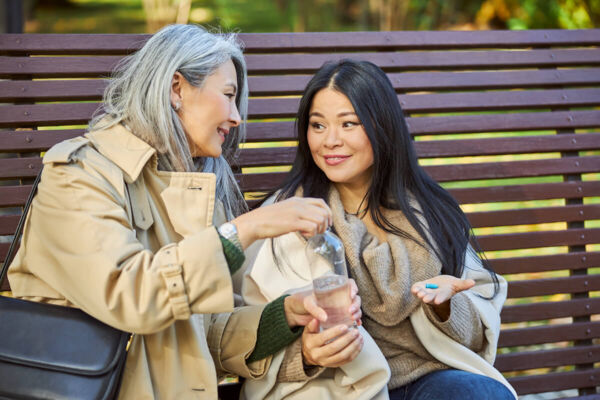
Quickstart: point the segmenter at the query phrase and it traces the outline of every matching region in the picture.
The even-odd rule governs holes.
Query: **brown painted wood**
[[[582,111],[532,112],[495,114],[487,115],[467,115],[432,117],[412,117],[406,118],[411,134],[415,136],[428,135],[440,135],[460,133],[499,132],[591,128],[600,127],[600,111],[587,110]],[[247,129],[247,141],[254,142],[288,140],[295,140],[294,122],[250,122]]]
[[[400,103],[406,112],[417,113],[486,111],[540,109],[594,106],[600,103],[600,89],[575,89],[573,90],[540,90],[518,91],[468,92],[435,94],[403,95],[398,96]],[[274,98],[272,99],[253,99],[249,104],[249,118],[295,118],[298,108],[299,98]]]
[[[388,77],[397,91],[402,92],[433,90],[474,90],[529,88],[543,88],[597,85],[600,81],[600,68],[574,68],[573,69],[545,70],[486,71],[450,72],[416,72],[388,73]],[[288,95],[300,95],[310,79],[311,75],[279,75],[275,76],[249,76],[249,86],[251,94],[257,96]]]
[[[498,346],[501,348],[506,347],[525,346],[549,343],[578,340],[583,340],[600,337],[600,321],[594,322],[579,322],[539,326],[515,329],[503,329],[500,334]]]
[[[531,273],[561,270],[574,270],[595,267],[600,265],[600,252],[576,252],[571,253],[537,256],[516,257],[496,259],[489,260],[495,272],[502,274]]]
[[[547,350],[529,351],[510,354],[497,355],[494,365],[500,372],[516,371],[540,368],[545,368],[587,363],[600,362],[600,345],[592,345],[573,348],[572,347]]]
[[[381,49],[385,48],[408,49],[478,48],[520,48],[534,46],[598,45],[598,30],[531,30],[529,31],[482,31],[472,32],[450,31],[358,32],[324,33],[263,33],[253,34],[243,33],[238,36],[245,44],[246,52],[265,51],[329,51],[333,48],[338,49]],[[12,53],[41,54],[119,54],[137,50],[151,36],[147,35],[119,34],[5,34],[0,37],[0,54]]]
[[[540,296],[555,294],[570,293],[580,293],[600,290],[600,275],[595,274],[593,275],[564,277],[558,278],[532,279],[509,282],[508,289],[508,298],[518,298]]]
[[[600,313],[600,298],[578,299],[563,301],[543,302],[509,306],[505,306],[501,313],[502,323],[510,323],[528,321],[539,321],[548,319],[590,315]]]
[[[0,180],[5,179],[16,179],[24,177],[29,178],[37,176],[41,166],[42,162],[41,158],[37,157],[27,157],[25,158],[12,158],[0,159]]]
[[[23,186],[0,186],[0,207],[11,207],[20,206],[24,205],[31,190],[32,186],[30,185],[25,185]]]
[[[509,378],[508,381],[520,395],[535,393],[558,391],[573,388],[582,388],[596,385],[600,380],[600,370],[596,369],[592,370],[576,371],[553,373],[549,373],[542,375],[524,376]]]
[[[484,227],[520,225],[535,224],[555,222],[568,222],[600,219],[600,204],[590,204],[586,205],[573,205],[539,208],[533,208],[510,210],[479,212],[468,213],[467,216],[473,228]]]
[[[505,185],[486,187],[448,189],[452,196],[462,204],[474,204],[492,202],[542,200],[562,198],[576,198],[598,196],[600,195],[600,182],[594,181],[572,181],[570,182],[529,184],[523,185]]]
[[[572,229],[560,231],[538,231],[522,233],[513,233],[490,235],[482,235],[477,238],[483,250],[489,251],[521,249],[562,246],[570,246],[591,244],[600,242],[600,228],[579,229]]]
[[[439,90],[475,90],[530,88],[550,88],[560,86],[585,86],[600,84],[600,68],[578,69],[523,71],[480,71],[458,72],[419,72],[389,73],[389,77],[396,90],[403,92],[410,91]],[[8,102],[17,101],[70,100],[99,100],[109,80],[103,79],[80,79],[76,80],[26,81],[0,81],[0,100]],[[254,96],[300,95],[312,75],[294,75],[290,76],[249,76],[250,94]]]
[[[44,151],[59,142],[79,136],[86,132],[84,129],[71,129],[67,130],[42,130],[0,131],[0,152],[21,152]]]
[[[20,215],[0,215],[0,235],[11,235],[15,232],[19,219]]]
[[[420,51],[397,53],[344,53],[288,54],[245,54],[249,74],[263,74],[267,73],[284,74],[313,73],[326,62],[348,58],[371,61],[387,71],[399,71],[425,69],[503,69],[577,66],[600,66],[600,55],[596,50],[580,49],[559,49],[547,50],[514,51],[432,51],[428,52]],[[31,76],[38,78],[79,77],[91,77],[108,76],[120,59],[120,56],[112,56],[34,57],[16,57],[0,56],[0,78]]]

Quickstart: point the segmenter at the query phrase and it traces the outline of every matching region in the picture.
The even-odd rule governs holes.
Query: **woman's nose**
[[[241,122],[241,117],[238,110],[237,105],[233,103],[230,110],[230,114],[229,119],[233,127],[239,126]]]
[[[336,127],[331,127],[333,128],[328,129],[325,139],[324,144],[327,147],[336,147],[340,145],[341,145],[341,138]]]

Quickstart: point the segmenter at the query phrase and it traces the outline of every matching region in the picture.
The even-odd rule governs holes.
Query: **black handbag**
[[[112,399],[117,397],[126,356],[130,334],[120,331],[101,322],[78,309],[22,300],[0,296],[0,399]],[[21,236],[24,223],[41,176],[40,170],[26,204],[0,274],[0,287],[6,275],[7,270]]]

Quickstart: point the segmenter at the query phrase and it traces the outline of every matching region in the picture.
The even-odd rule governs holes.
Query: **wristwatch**
[[[236,226],[232,222],[228,222],[221,225],[217,228],[218,233],[223,237],[233,243],[239,250],[243,252],[243,248],[239,239],[239,238]]]

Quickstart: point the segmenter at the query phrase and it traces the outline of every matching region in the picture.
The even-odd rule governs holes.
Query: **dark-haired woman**
[[[391,399],[511,399],[516,397],[514,390],[493,366],[500,325],[499,313],[506,296],[506,282],[483,262],[469,243],[474,241],[469,223],[455,200],[423,171],[418,163],[410,134],[394,89],[384,72],[373,63],[346,60],[324,65],[309,82],[302,97],[297,117],[298,151],[291,171],[283,185],[268,201],[280,201],[298,195],[325,199],[333,212],[333,228],[344,243],[349,273],[356,280],[362,299],[364,328],[373,338],[387,359],[391,372],[388,388]],[[301,257],[302,239],[292,233],[279,238],[266,240],[256,252],[261,260],[248,266],[241,290],[246,299],[276,291],[272,284],[278,273],[281,281],[303,274]],[[326,338],[309,324],[303,335],[302,350],[305,360],[313,362],[328,344]]]

